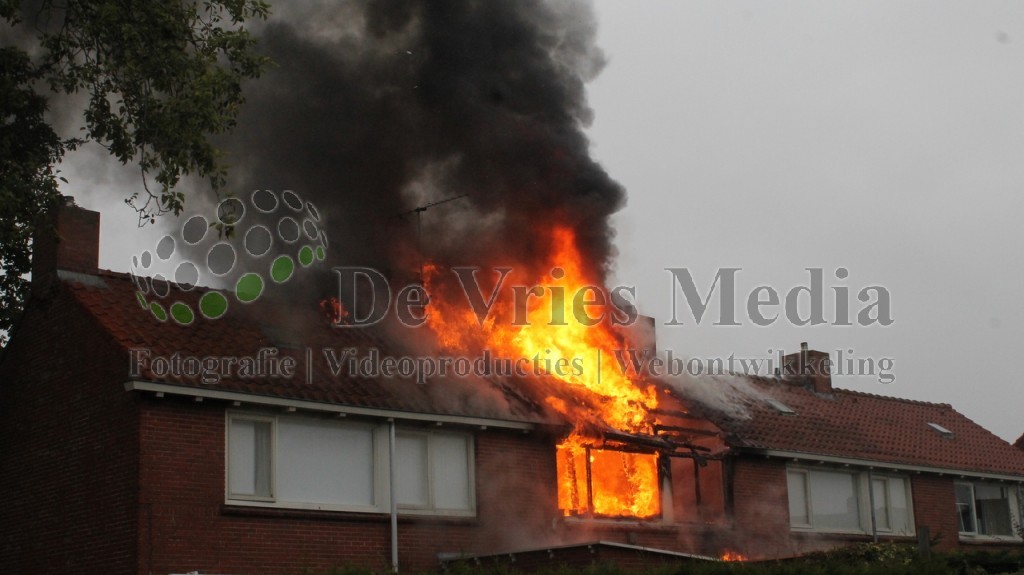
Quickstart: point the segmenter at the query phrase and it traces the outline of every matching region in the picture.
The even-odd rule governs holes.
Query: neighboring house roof
[[[774,378],[742,378],[733,397],[746,407],[746,416],[707,409],[706,413],[727,433],[727,442],[734,448],[770,452],[801,454],[945,470],[1024,476],[1024,453],[958,412],[948,404],[922,402],[833,388],[832,393],[818,393],[796,381]],[[787,407],[794,413],[784,413]]]
[[[398,412],[480,418],[531,423],[548,423],[550,416],[545,406],[525,395],[513,384],[493,378],[431,378],[425,386],[407,378],[351,377],[345,369],[338,375],[331,373],[328,362],[321,354],[327,347],[340,353],[352,347],[364,352],[375,347],[384,356],[417,356],[407,350],[400,351],[393,340],[385,341],[379,328],[332,329],[314,301],[272,301],[267,296],[250,305],[231,301],[228,313],[215,321],[198,317],[192,325],[182,326],[169,319],[161,323],[136,301],[135,286],[129,275],[102,270],[97,275],[61,272],[62,283],[77,302],[98,322],[100,328],[112,335],[124,351],[143,347],[154,357],[244,357],[255,357],[261,348],[279,348],[279,357],[290,356],[296,359],[298,374],[292,378],[269,378],[225,379],[211,386],[196,379],[154,375],[151,370],[143,370],[138,380],[174,385],[189,393],[217,391]],[[174,297],[161,300],[165,308],[172,301],[182,301],[195,309],[205,289],[196,288],[186,293],[175,289]],[[314,352],[312,383],[306,383],[306,346]]]

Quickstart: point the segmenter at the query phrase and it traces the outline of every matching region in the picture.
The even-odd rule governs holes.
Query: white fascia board
[[[1007,481],[1020,483],[1024,483],[1024,475],[1014,475],[979,471],[916,465],[816,454],[812,453],[767,449],[741,448],[742,452],[770,457],[818,463],[828,463],[854,466],[884,470],[893,470],[948,475],[958,477],[966,477]]]
[[[536,424],[527,422],[464,416],[421,413],[360,407],[297,399],[258,395],[239,392],[135,380],[124,383],[126,391],[143,391],[190,397],[242,402],[243,404],[293,408],[302,410],[385,418],[408,421],[439,422],[480,427],[487,427],[522,430],[535,430]]]

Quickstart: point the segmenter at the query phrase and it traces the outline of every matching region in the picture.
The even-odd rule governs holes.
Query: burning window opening
[[[596,448],[578,443],[570,439],[557,446],[556,453],[559,482],[558,487],[559,508],[566,516],[585,515],[608,517],[630,517],[649,518],[661,515],[661,498],[658,461],[660,457],[655,453],[644,453],[612,448]]]

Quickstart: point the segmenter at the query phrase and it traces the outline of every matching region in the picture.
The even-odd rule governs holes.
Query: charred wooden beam
[[[720,432],[716,431],[690,427],[666,425],[655,424],[653,428],[656,433],[663,431],[675,432],[712,437],[719,437],[722,435]]]

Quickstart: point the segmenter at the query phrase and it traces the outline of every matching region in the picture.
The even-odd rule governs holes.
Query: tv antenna
[[[416,241],[417,249],[421,255],[421,260],[419,274],[419,278],[421,285],[423,282],[423,269],[422,230],[422,214],[429,209],[447,203],[463,198],[468,197],[469,194],[461,194],[421,205],[398,215],[403,216],[411,214],[416,214]]]

